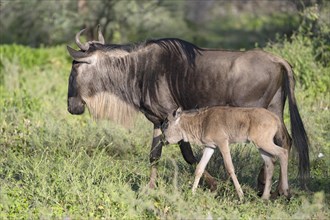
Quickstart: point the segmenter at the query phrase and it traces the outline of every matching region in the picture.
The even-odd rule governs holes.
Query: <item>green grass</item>
[[[301,113],[311,141],[311,173],[310,192],[304,192],[298,188],[296,155],[294,150],[290,156],[289,177],[290,185],[293,196],[290,201],[280,198],[274,201],[263,201],[257,196],[255,183],[262,161],[255,147],[250,145],[238,145],[233,147],[232,155],[238,178],[245,194],[245,201],[239,202],[234,187],[225,172],[219,153],[211,159],[208,169],[217,179],[219,184],[216,193],[209,192],[203,183],[193,196],[191,192],[194,170],[183,159],[177,146],[173,145],[165,147],[159,165],[158,186],[156,190],[150,190],[146,187],[149,180],[149,152],[151,140],[152,126],[143,116],[139,116],[134,128],[127,130],[109,122],[94,123],[87,112],[82,116],[72,116],[66,111],[67,82],[70,69],[70,62],[64,47],[34,49],[20,46],[0,46],[1,57],[0,72],[0,219],[47,219],[51,218],[60,219],[66,218],[75,219],[113,218],[118,219],[192,219],[218,218],[226,219],[326,219],[330,217],[329,203],[330,195],[329,161],[330,150],[329,87],[317,87],[329,81],[327,71],[330,66],[324,66],[312,59],[312,52],[309,44],[294,39],[290,42],[270,46],[266,49],[285,57],[294,63],[298,78],[296,93]],[[199,148],[195,147],[196,156],[201,157]],[[299,61],[302,56],[307,57],[303,63]],[[278,165],[274,180],[278,179]],[[319,158],[319,153],[323,153],[325,157]],[[305,53],[296,53],[301,50]]]

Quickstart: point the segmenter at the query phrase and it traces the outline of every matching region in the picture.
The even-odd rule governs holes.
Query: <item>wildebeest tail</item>
[[[284,68],[285,72],[284,74],[285,84],[285,92],[288,97],[289,107],[291,126],[291,131],[293,142],[295,147],[298,152],[299,158],[299,175],[302,186],[305,187],[307,183],[310,176],[310,169],[309,150],[309,146],[308,148],[309,143],[307,135],[304,126],[303,122],[299,113],[294,93],[295,82],[294,75],[293,71],[289,63],[282,59],[280,62]]]

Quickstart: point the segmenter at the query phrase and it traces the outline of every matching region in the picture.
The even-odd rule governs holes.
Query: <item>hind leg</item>
[[[287,130],[283,123],[282,126],[282,130],[275,135],[274,141],[276,145],[280,146],[285,149],[286,149],[286,153],[285,159],[286,157],[286,163],[282,166],[286,166],[286,170],[289,162],[288,160],[291,147],[291,139]],[[287,173],[284,180],[283,179],[283,174],[284,173],[280,172],[279,182],[275,192],[273,193],[272,197],[274,198],[278,196],[283,194],[286,195],[285,190],[286,192],[286,186],[280,183],[287,181]]]
[[[280,179],[278,187],[279,193],[284,195],[287,197],[289,197],[289,193],[288,176],[288,172],[287,174],[288,168],[288,150],[286,149],[281,148],[277,147],[277,150],[281,151],[276,155],[279,159],[280,163],[280,168],[281,170],[280,175]]]
[[[264,186],[264,190],[261,198],[264,199],[268,200],[270,196],[272,182],[272,178],[274,169],[274,162],[272,156],[266,152],[260,149],[259,150],[261,155],[264,161],[265,166],[264,167],[264,178],[265,182]]]
[[[265,186],[264,193],[262,197],[268,199],[269,197],[270,188],[269,183],[269,177],[271,182],[272,172],[273,171],[267,169],[267,165],[273,166],[273,160],[271,159],[271,155],[278,157],[280,161],[281,174],[280,183],[279,182],[280,187],[283,191],[283,194],[288,197],[289,195],[289,190],[287,174],[288,160],[288,151],[276,145],[270,141],[265,142],[257,141],[259,142],[255,144],[261,148],[262,156],[265,162]]]
[[[292,141],[290,136],[284,123],[283,116],[283,112],[286,99],[284,92],[282,87],[280,87],[274,96],[270,103],[266,109],[274,113],[279,117],[281,122],[282,122],[283,127],[279,134],[276,135],[274,139],[275,144],[282,147],[287,150],[289,155],[292,144]],[[264,169],[265,163],[262,167],[258,176],[257,186],[259,193],[262,193],[264,188],[265,182],[264,173]],[[278,195],[283,193],[283,190],[280,183],[282,178],[280,173],[279,183],[276,191],[272,196],[276,197]]]

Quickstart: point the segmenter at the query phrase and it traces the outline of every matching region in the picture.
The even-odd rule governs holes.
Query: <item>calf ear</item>
[[[182,112],[182,108],[180,107],[179,107],[174,114],[174,118],[176,119],[181,116]]]
[[[72,48],[68,46],[67,45],[67,49],[70,55],[75,61],[87,63],[91,63],[91,55],[90,55],[86,53],[81,51],[77,51]]]

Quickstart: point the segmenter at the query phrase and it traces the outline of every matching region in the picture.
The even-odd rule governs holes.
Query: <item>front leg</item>
[[[163,145],[162,140],[162,135],[161,131],[158,127],[154,127],[154,130],[152,143],[149,160],[150,160],[151,168],[149,186],[149,188],[153,189],[156,187],[157,169],[157,165],[162,153],[162,149]]]
[[[185,161],[191,165],[197,165],[198,162],[194,155],[192,151],[191,146],[189,142],[184,142],[183,140],[179,142],[180,149]],[[216,190],[217,188],[217,183],[215,179],[205,170],[204,169],[203,177],[205,181],[209,187],[212,192]]]
[[[196,168],[195,172],[195,176],[194,183],[192,188],[193,194],[198,187],[199,181],[202,175],[205,171],[205,167],[206,167],[210,159],[214,152],[214,148],[210,147],[205,147],[202,158],[201,159]]]

